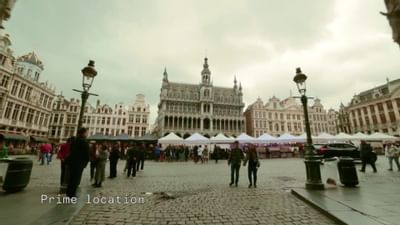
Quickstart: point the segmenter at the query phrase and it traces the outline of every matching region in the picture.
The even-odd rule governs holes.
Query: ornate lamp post
[[[90,94],[91,95],[98,96],[97,94],[89,93],[89,90],[91,87],[95,77],[97,74],[97,72],[95,68],[95,62],[92,60],[90,60],[87,66],[82,69],[81,71],[83,76],[82,77],[82,83],[83,91],[74,89],[73,90],[77,92],[81,93],[81,105],[79,117],[78,122],[78,129],[82,127],[84,110],[87,101]]]
[[[387,13],[381,12],[382,15],[386,16],[392,29],[392,35],[393,41],[400,45],[400,0],[386,0],[384,1],[387,9]]]
[[[312,144],[311,132],[308,114],[308,105],[307,103],[308,99],[306,95],[306,83],[307,75],[303,74],[300,68],[296,68],[296,74],[293,80],[297,85],[298,90],[301,96],[301,101],[303,106],[305,122],[305,126],[307,137],[307,142],[305,146],[305,160],[307,181],[306,182],[306,189],[317,190],[321,190],[325,188],[321,180],[320,164],[321,160],[319,156],[315,154]]]

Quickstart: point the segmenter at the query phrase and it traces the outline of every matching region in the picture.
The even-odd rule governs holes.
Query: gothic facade
[[[205,58],[203,69],[201,73],[201,80],[199,84],[190,84],[170,82],[166,70],[164,71],[160,97],[160,101],[158,105],[158,115],[155,128],[153,132],[159,136],[163,136],[170,132],[173,132],[185,137],[197,132],[207,136],[212,136],[220,132],[226,135],[237,135],[245,131],[245,119],[243,115],[244,104],[241,84],[238,85],[235,77],[233,88],[214,86],[212,80],[207,58]]]

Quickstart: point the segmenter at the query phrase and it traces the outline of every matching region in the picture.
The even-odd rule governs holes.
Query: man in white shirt
[[[197,152],[198,154],[199,159],[200,157],[202,164],[204,162],[203,158],[203,154],[204,148],[200,145]]]

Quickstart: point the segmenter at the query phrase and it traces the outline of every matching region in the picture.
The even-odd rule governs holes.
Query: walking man
[[[399,158],[399,150],[400,150],[398,146],[397,147],[395,143],[389,143],[388,145],[387,143],[385,150],[385,154],[387,157],[389,161],[389,171],[393,171],[393,160],[394,160],[397,166],[398,171],[400,171]]]
[[[143,170],[144,168],[144,164],[145,156],[146,152],[145,145],[143,142],[137,150],[138,157],[136,171]]]
[[[235,183],[236,188],[238,185],[239,178],[239,174],[241,163],[244,157],[244,155],[242,149],[239,148],[239,143],[240,142],[236,141],[233,143],[233,147],[231,150],[228,160],[228,165],[232,166],[231,167],[231,181],[229,185],[231,186]]]
[[[113,178],[117,177],[117,166],[118,160],[120,156],[119,147],[119,146],[116,142],[111,149],[109,156],[110,164],[110,173],[109,178]]]
[[[127,175],[128,179],[132,174],[132,177],[135,177],[136,175],[136,169],[137,155],[137,151],[135,143],[134,145],[133,143],[129,149],[128,148],[127,155]]]
[[[77,136],[75,140],[71,144],[70,153],[66,160],[66,165],[67,163],[70,173],[70,178],[68,183],[67,192],[67,197],[76,197],[76,191],[78,186],[79,186],[84,168],[86,167],[89,161],[89,145],[86,139],[87,135],[87,129],[82,127],[83,128],[79,128]]]
[[[376,173],[377,171],[375,164],[375,160],[373,158],[372,146],[364,141],[365,140],[362,140],[360,146],[360,154],[362,162],[362,167],[360,171],[361,172],[365,172],[365,168],[367,163],[370,164],[373,169],[373,172]]]
[[[247,187],[251,188],[254,184],[254,188],[258,187],[257,186],[257,172],[259,165],[260,167],[259,155],[256,149],[255,145],[251,144],[249,148],[249,150],[246,154],[246,157],[244,161],[243,166],[246,166],[247,161],[248,163],[248,172],[249,186]]]

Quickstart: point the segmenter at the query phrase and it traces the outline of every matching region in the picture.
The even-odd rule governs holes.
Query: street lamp
[[[0,29],[4,29],[3,22],[4,20],[8,20],[11,16],[11,12],[15,4],[16,0],[0,0]]]
[[[306,182],[306,189],[316,190],[320,190],[324,189],[324,185],[321,181],[321,177],[320,166],[321,158],[315,154],[312,144],[311,132],[308,114],[308,105],[307,103],[308,99],[306,95],[306,85],[307,75],[303,74],[300,68],[296,68],[296,74],[293,80],[296,84],[299,92],[301,96],[301,101],[303,106],[305,122],[305,126],[307,138],[307,142],[305,146],[305,160],[307,181]]]
[[[382,15],[386,16],[392,29],[392,35],[393,41],[400,45],[400,0],[386,0],[384,1],[387,9],[387,13],[381,12]]]
[[[73,90],[77,92],[81,93],[81,105],[79,117],[78,122],[78,128],[77,130],[82,127],[84,110],[87,101],[90,94],[91,95],[98,96],[97,94],[89,93],[89,89],[90,89],[93,83],[94,79],[97,74],[97,72],[95,68],[95,62],[92,60],[90,60],[87,66],[82,69],[81,71],[83,76],[82,77],[82,83],[83,91],[74,89]]]

